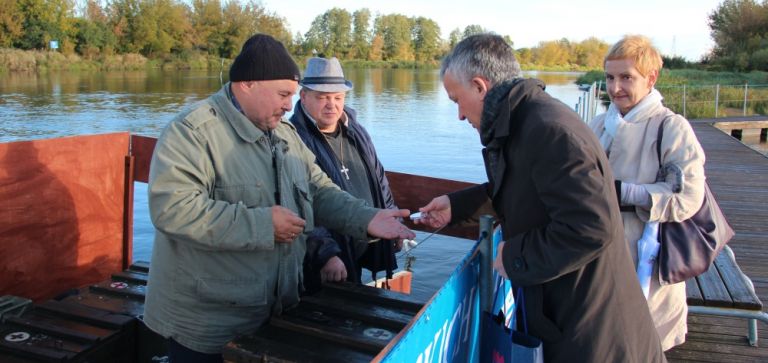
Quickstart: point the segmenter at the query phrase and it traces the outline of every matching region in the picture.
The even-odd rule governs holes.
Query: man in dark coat
[[[352,83],[344,78],[342,67],[337,58],[310,58],[303,79],[299,82],[302,87],[294,114],[290,119],[302,140],[315,155],[317,164],[341,188],[356,197],[365,200],[368,205],[386,209],[396,208],[383,167],[377,156],[372,141],[366,130],[357,122],[355,110],[345,106],[345,93],[352,89]],[[357,239],[319,226],[312,232],[307,241],[307,252],[304,264],[305,288],[310,292],[317,290],[323,281],[348,281],[360,283],[363,267],[373,272],[386,271],[386,277],[391,278],[396,265],[392,240],[373,241]]]
[[[514,285],[523,287],[529,333],[543,340],[544,358],[546,362],[664,362],[665,358],[649,312],[638,282],[623,233],[610,165],[596,137],[571,109],[544,92],[544,84],[537,80],[520,78],[520,69],[511,48],[497,35],[481,34],[465,38],[442,62],[441,75],[448,96],[458,104],[460,120],[467,120],[480,132],[489,183],[435,198],[421,210],[424,217],[419,221],[434,228],[447,224],[472,220],[490,203],[501,224],[504,242],[500,243],[494,267]]]

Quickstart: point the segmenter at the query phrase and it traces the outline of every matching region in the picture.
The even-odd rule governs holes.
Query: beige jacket
[[[612,144],[607,152],[616,180],[643,185],[651,195],[652,203],[650,210],[638,207],[635,212],[622,212],[626,240],[636,266],[637,264],[637,242],[641,236],[645,223],[650,220],[664,222],[685,220],[697,212],[703,201],[705,180],[704,169],[705,155],[688,121],[666,108],[662,108],[649,119],[624,123],[618,128]],[[687,313],[685,283],[661,286],[656,265],[651,283],[648,304],[662,342],[663,349],[667,350],[684,342],[687,331],[686,317]],[[678,165],[685,173],[682,193],[673,193],[668,182],[654,182],[659,168],[656,145],[659,125],[667,117],[661,148],[663,165],[670,163]],[[598,116],[590,122],[590,127],[600,137],[605,132],[604,125],[605,114]]]

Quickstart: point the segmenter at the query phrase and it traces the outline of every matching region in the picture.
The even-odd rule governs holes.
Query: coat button
[[[524,263],[522,258],[520,257],[514,258],[512,266],[514,271],[519,271],[523,270]]]

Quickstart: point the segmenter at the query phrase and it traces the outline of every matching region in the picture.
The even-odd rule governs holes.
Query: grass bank
[[[0,72],[36,72],[59,71],[81,71],[86,70],[93,71],[157,69],[221,69],[223,65],[228,68],[231,60],[195,53],[189,53],[171,57],[150,59],[135,53],[124,54],[102,55],[91,59],[87,59],[75,54],[67,55],[54,51],[30,51],[4,48],[0,48]]]

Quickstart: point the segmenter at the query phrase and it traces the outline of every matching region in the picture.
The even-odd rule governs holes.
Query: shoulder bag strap
[[[664,126],[667,120],[666,116],[661,122],[658,128],[657,138],[657,142],[656,146],[658,162],[659,164],[659,168],[663,167],[662,166],[661,159],[661,144],[663,136],[663,132]]]

